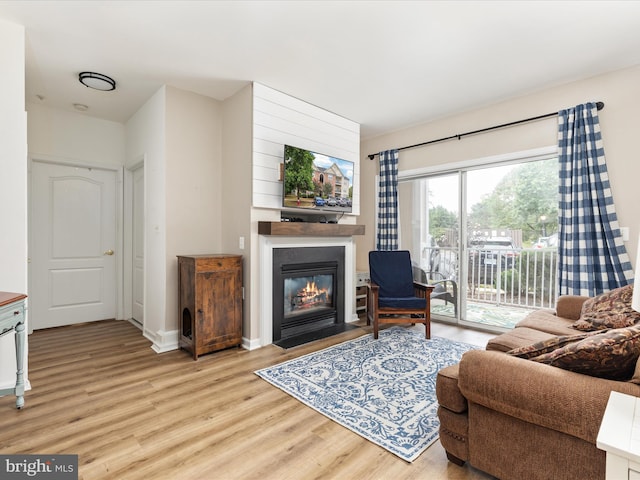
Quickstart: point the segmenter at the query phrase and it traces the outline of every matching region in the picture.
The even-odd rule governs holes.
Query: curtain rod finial
[[[596,102],[596,106],[598,111],[603,109],[605,104],[604,103],[604,102],[599,101],[601,102]]]
[[[369,154],[368,157],[370,160],[373,160],[375,156],[375,154]]]

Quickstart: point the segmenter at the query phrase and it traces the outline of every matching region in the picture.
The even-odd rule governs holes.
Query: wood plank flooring
[[[438,441],[412,463],[408,463],[312,410],[255,375],[253,371],[362,335],[371,329],[355,329],[330,338],[287,350],[272,345],[252,352],[235,348],[203,356],[196,361],[185,351],[156,354],[137,328],[125,321],[103,321],[38,331],[29,336],[29,379],[33,388],[25,394],[26,404],[22,411],[15,410],[15,396],[0,397],[0,454],[79,454],[79,479],[153,480],[158,479],[279,479],[485,479],[492,478],[467,466],[461,468],[449,463]],[[482,345],[494,335],[433,323],[431,334]]]

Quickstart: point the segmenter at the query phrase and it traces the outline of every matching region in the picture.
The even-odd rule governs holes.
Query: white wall
[[[262,314],[271,316],[271,312],[265,312],[260,303],[259,267],[260,263],[258,221],[280,221],[283,188],[279,173],[285,144],[312,150],[354,162],[353,195],[352,213],[340,221],[354,224],[360,211],[360,124],[255,82],[253,88],[252,203],[251,220],[250,281],[248,290],[249,296],[245,295],[245,302],[251,313],[248,329],[244,334],[251,344],[259,344]],[[351,268],[347,267],[346,274],[355,274],[355,264]]]
[[[287,144],[354,162],[353,195],[352,215],[358,215],[360,206],[359,197],[360,169],[359,160],[360,127],[357,123],[290,96],[254,82],[253,115],[253,206],[278,209],[282,208],[282,183],[279,179],[280,175],[280,165],[283,161],[283,146]]]
[[[28,114],[28,143],[30,159],[100,166],[112,169],[121,169],[125,158],[125,126],[120,123],[92,117],[84,113],[66,111],[49,107],[43,103],[28,102],[27,106]],[[117,301],[116,310],[118,318],[122,318],[124,310],[129,310],[122,303],[123,292],[120,288],[117,293]],[[123,244],[117,240],[116,249],[119,255]],[[122,204],[118,199],[118,205]]]
[[[379,170],[379,160],[370,161],[366,155],[393,148],[401,147],[549,113],[590,101],[603,101],[606,105],[599,115],[607,165],[620,225],[630,227],[630,239],[626,246],[632,260],[635,256],[640,225],[636,211],[637,199],[637,180],[640,176],[640,165],[636,139],[638,126],[637,113],[640,108],[640,66],[553,88],[480,109],[362,141],[361,223],[368,225],[365,237],[357,237],[358,252],[356,262],[359,269],[368,270],[367,252],[375,247],[375,177]],[[557,116],[547,119],[423,147],[400,151],[399,170],[404,171],[497,155],[557,145]]]
[[[158,351],[163,351],[163,345],[171,340],[165,341],[163,335],[166,328],[166,228],[166,168],[165,123],[166,102],[165,87],[161,87],[126,123],[126,168],[137,164],[141,158],[145,157],[145,239],[144,243],[145,259],[144,296],[145,316],[143,329],[145,336],[151,340]]]
[[[223,102],[222,143],[222,189],[223,199],[234,199],[223,203],[221,228],[222,240],[222,250],[226,253],[243,255],[243,285],[245,289],[245,300],[243,304],[243,344],[249,345],[251,311],[250,299],[252,295],[251,280],[252,243],[251,230],[251,204],[252,194],[251,185],[252,165],[251,161],[252,151],[252,102],[253,86],[249,85]],[[239,241],[241,236],[244,240],[244,248],[240,248]]]
[[[167,86],[166,91],[166,194],[166,213],[167,231],[166,254],[166,317],[164,330],[178,333],[178,322],[180,317],[178,309],[178,280],[177,255],[228,253],[222,251],[221,242],[223,226],[221,218],[223,209],[229,208],[236,195],[222,195],[222,185],[234,172],[225,177],[222,172],[221,156],[222,116],[220,102],[211,98]]]
[[[0,291],[28,293],[27,288],[27,131],[24,101],[25,95],[25,32],[24,27],[0,20],[0,155],[2,170],[0,177],[0,204],[4,207],[2,211],[3,233],[0,237]],[[0,388],[9,388],[16,384],[16,368],[14,342],[14,333],[0,338]]]
[[[126,123],[126,167],[133,166],[145,157],[145,304],[144,335],[153,342],[153,348],[157,353],[178,348],[178,305],[177,255],[220,253],[221,245],[220,225],[223,202],[221,191],[221,107],[219,101],[165,85]]]
[[[65,160],[130,168],[145,158],[145,311],[144,334],[153,342],[156,352],[177,348],[177,254],[217,253],[221,250],[221,215],[223,200],[221,185],[221,104],[215,100],[171,87],[162,87],[124,124],[94,118],[85,114],[52,109],[41,104],[29,103],[29,155],[33,158]]]
[[[123,124],[116,122],[100,119],[81,113],[70,112],[58,109],[50,108],[45,105],[30,102],[27,106],[29,115],[28,128],[29,156],[33,158],[40,158],[62,160],[70,160],[84,163],[115,166],[122,166],[125,158],[125,129]]]

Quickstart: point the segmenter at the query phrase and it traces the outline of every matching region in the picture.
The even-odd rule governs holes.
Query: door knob
[[[114,255],[114,251],[111,249],[110,249],[106,251],[105,250],[104,255]]]

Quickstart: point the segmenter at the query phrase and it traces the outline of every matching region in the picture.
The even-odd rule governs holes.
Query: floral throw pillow
[[[534,361],[547,364],[564,369],[596,377],[625,381],[631,379],[634,373],[637,361],[640,356],[640,326],[635,326],[618,329],[614,329],[588,336],[581,340],[571,343],[547,353],[531,358]]]
[[[591,298],[585,301],[582,307],[580,319],[572,324],[573,328],[583,331],[588,331],[623,328],[634,325],[640,321],[640,313],[631,308],[631,304],[633,293],[633,285],[628,285],[610,291]]]
[[[530,359],[546,353],[551,352],[566,345],[583,339],[589,336],[600,334],[603,331],[593,331],[591,332],[584,332],[573,335],[558,336],[554,337],[528,345],[510,350],[507,354],[525,359]]]

